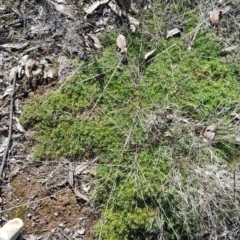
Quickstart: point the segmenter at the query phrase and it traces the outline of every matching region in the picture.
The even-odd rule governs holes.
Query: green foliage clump
[[[145,32],[127,35],[129,63],[120,71],[117,60],[117,54],[115,50],[115,39],[119,33],[106,33],[99,37],[105,49],[102,54],[81,65],[78,70],[60,90],[46,94],[45,96],[32,98],[21,117],[22,122],[26,128],[30,128],[36,131],[36,140],[37,144],[34,153],[34,160],[45,159],[52,159],[62,156],[80,156],[84,159],[100,156],[100,163],[97,169],[95,199],[101,205],[102,211],[101,218],[96,228],[96,234],[102,239],[133,239],[147,231],[154,232],[159,227],[158,222],[160,218],[164,232],[171,239],[194,233],[200,220],[189,204],[183,217],[181,210],[185,199],[181,192],[188,183],[187,181],[189,172],[185,170],[186,166],[200,158],[209,161],[213,156],[222,160],[229,160],[225,153],[226,149],[220,144],[210,151],[208,146],[201,149],[201,154],[191,146],[196,138],[185,125],[167,123],[164,132],[175,138],[161,136],[155,141],[149,133],[147,127],[152,115],[165,106],[173,106],[178,113],[194,121],[206,121],[206,119],[222,109],[234,109],[240,91],[240,87],[235,74],[235,66],[223,64],[219,59],[220,45],[214,40],[214,36],[205,30],[201,30],[196,39],[192,51],[186,51],[184,37],[165,40],[161,38],[149,47],[149,37]],[[191,11],[186,17],[186,27],[190,32],[198,19]],[[156,48],[154,59],[150,63],[143,62],[146,51]],[[172,185],[174,168],[179,170],[179,186]],[[155,23],[151,22],[149,31],[153,31]],[[230,121],[228,116],[227,120],[222,117],[222,121]],[[196,188],[200,185],[196,180]],[[162,16],[160,12],[157,18]]]
[[[110,240],[121,239],[125,240],[129,239],[134,239],[137,235],[145,232],[146,226],[150,226],[149,218],[153,218],[155,214],[153,210],[149,209],[140,208],[136,208],[131,212],[118,212],[110,210],[106,211],[103,217],[103,224],[101,221],[97,227],[97,231],[101,233],[99,237],[102,239],[108,239]],[[104,219],[108,219],[105,222]]]

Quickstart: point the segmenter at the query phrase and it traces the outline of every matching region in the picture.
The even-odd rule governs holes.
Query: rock
[[[63,230],[66,235],[67,233],[67,236],[70,232],[69,228],[64,228],[64,230]]]
[[[85,234],[85,230],[86,229],[82,228],[76,231],[79,235],[84,235]]]
[[[16,240],[20,234],[24,225],[23,221],[19,218],[15,218],[7,222],[0,230],[0,240]]]

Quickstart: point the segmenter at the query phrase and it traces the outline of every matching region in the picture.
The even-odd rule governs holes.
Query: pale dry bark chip
[[[88,196],[82,193],[75,187],[74,190],[75,195],[80,198],[88,202],[91,200],[87,197]]]

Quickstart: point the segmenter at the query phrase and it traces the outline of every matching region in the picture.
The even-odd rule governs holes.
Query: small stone
[[[65,229],[63,230],[66,235],[67,233],[67,236],[70,232],[71,231],[67,228],[63,228]]]
[[[56,216],[57,218],[58,214],[57,211],[56,213],[55,211],[54,216]]]
[[[32,216],[32,214],[28,213],[27,216],[29,218],[33,217]]]
[[[86,229],[82,228],[78,230],[77,229],[77,233],[80,235],[84,235],[85,234],[85,230]]]
[[[59,226],[59,227],[63,228],[64,227],[64,223],[60,223]]]
[[[75,232],[72,237],[74,240],[82,240],[82,239],[77,232]]]
[[[32,159],[32,155],[30,154],[26,156],[26,160],[29,161]]]

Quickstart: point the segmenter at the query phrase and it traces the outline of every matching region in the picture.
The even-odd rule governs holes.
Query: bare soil
[[[3,199],[3,204],[7,218],[10,219],[17,217],[23,219],[25,225],[23,233],[25,237],[32,235],[37,236],[45,236],[56,233],[65,235],[70,239],[75,239],[73,234],[77,235],[76,231],[84,234],[78,234],[81,239],[93,239],[93,228],[96,222],[96,215],[90,205],[80,200],[77,200],[70,186],[66,183],[58,188],[57,184],[61,185],[61,181],[64,175],[62,175],[64,171],[64,164],[53,162],[48,163],[29,165],[21,167],[16,176],[11,178],[6,187],[4,187],[2,195]],[[16,165],[12,164],[10,172],[16,168]]]

